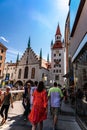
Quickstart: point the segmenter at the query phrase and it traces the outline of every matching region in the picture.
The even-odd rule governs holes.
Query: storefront
[[[74,77],[75,87],[76,91],[79,96],[76,95],[76,108],[75,106],[76,112],[76,116],[78,117],[78,121],[79,119],[83,122],[84,126],[86,126],[87,128],[87,34],[86,34],[80,44],[80,45],[77,50],[72,59],[73,64],[74,68]],[[81,90],[80,92],[80,96],[79,94],[79,90]]]

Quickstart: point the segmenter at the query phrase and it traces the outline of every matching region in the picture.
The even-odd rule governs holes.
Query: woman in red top
[[[40,81],[38,86],[36,90],[34,91],[33,96],[33,106],[31,111],[28,117],[29,120],[32,124],[32,130],[36,130],[37,125],[39,122],[39,130],[42,130],[43,126],[43,120],[47,119],[47,104],[48,102],[47,97],[47,93],[45,89],[44,90],[44,85],[43,81]]]

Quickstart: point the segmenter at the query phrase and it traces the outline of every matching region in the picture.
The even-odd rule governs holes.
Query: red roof
[[[61,35],[59,24],[58,24],[56,32],[55,36],[56,35]]]
[[[60,48],[62,48],[62,42],[61,41],[57,41],[53,46],[53,49]]]

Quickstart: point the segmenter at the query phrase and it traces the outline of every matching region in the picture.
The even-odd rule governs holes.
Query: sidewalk
[[[22,116],[23,114],[24,109],[23,108],[21,101],[16,101],[14,104],[14,109],[10,108],[9,115],[9,117],[7,123],[2,126],[0,126],[0,129],[7,130],[19,130],[17,129],[24,130],[31,130],[31,128],[32,128],[30,123],[28,122],[30,121],[24,121],[24,117]],[[68,115],[62,113],[62,114],[59,115],[58,124],[58,130],[81,130],[77,122],[76,122],[74,114],[73,115],[69,114],[71,115],[68,114]],[[44,126],[43,130],[52,130],[52,125],[53,121],[52,120],[52,115],[51,117],[49,110],[48,112],[48,119],[44,121],[44,125],[42,126]],[[74,112],[72,108],[71,108],[69,104],[64,104],[64,101],[62,104],[62,108],[61,108],[63,112],[69,113],[68,112],[72,113]]]

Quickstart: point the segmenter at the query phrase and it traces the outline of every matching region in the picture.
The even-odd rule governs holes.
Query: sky
[[[65,23],[69,8],[68,3],[69,5],[69,0],[0,0],[0,42],[2,43],[8,48],[6,54],[6,62],[11,62],[9,61],[16,62],[17,56],[19,52],[19,59],[21,58],[27,47],[29,38],[30,36],[31,46],[31,47],[36,54],[39,55],[40,53],[41,47],[42,49],[42,57],[47,60],[47,57],[48,53],[50,57],[51,53],[51,48],[50,50],[51,41],[55,42],[55,35],[58,23],[59,23],[62,36],[62,40],[64,37],[64,31]]]

